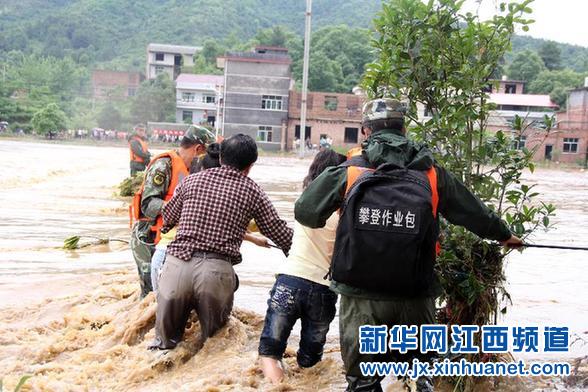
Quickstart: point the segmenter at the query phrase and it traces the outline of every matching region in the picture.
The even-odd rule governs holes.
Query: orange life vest
[[[432,194],[431,202],[432,204],[432,212],[435,219],[437,218],[437,213],[439,198],[437,186],[437,174],[433,165],[431,168],[426,171],[427,178],[428,178]],[[347,183],[345,191],[346,196],[353,185],[362,174],[367,171],[374,171],[375,169],[357,166],[348,166],[347,169]],[[441,251],[441,246],[439,240],[436,243],[436,254],[439,255]],[[361,148],[359,148],[360,152],[361,154]],[[351,151],[356,149],[352,149]]]
[[[145,140],[144,140],[140,137],[137,135],[133,135],[129,140],[130,160],[134,162],[143,163],[147,163],[144,158],[141,157],[135,154],[130,143],[134,140],[138,141],[141,145],[142,150],[145,152],[149,151],[148,150],[148,146]]]
[[[354,156],[358,156],[361,155],[362,151],[362,147],[360,146],[359,146],[351,149],[347,151],[346,157],[348,160],[354,157]]]
[[[172,150],[158,155],[154,158],[146,169],[146,174],[154,162],[161,158],[170,158],[172,175],[164,200],[166,202],[171,199],[177,186],[189,173],[189,171],[184,162],[177,152]],[[141,202],[144,189],[144,181],[140,189],[134,196],[133,201],[129,209],[132,227],[133,221],[150,221],[151,219],[144,216],[141,210]],[[155,223],[150,228],[155,234],[155,245],[159,242],[161,234],[160,232],[163,225],[163,218],[161,214],[156,218]]]

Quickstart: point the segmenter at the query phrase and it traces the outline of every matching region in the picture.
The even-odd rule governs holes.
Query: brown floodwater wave
[[[257,360],[257,345],[263,322],[263,317],[252,311],[236,308],[226,326],[200,349],[196,344],[200,326],[194,316],[186,332],[186,339],[179,347],[165,355],[147,350],[146,346],[153,338],[153,319],[141,324],[140,320],[153,304],[153,295],[140,302],[134,271],[118,271],[100,274],[83,294],[47,299],[33,306],[4,309],[0,311],[1,328],[0,343],[0,374],[4,374],[4,385],[9,388],[17,383],[21,375],[28,374],[34,376],[26,383],[31,390],[51,391],[104,390],[123,391],[148,390],[233,391],[273,390],[278,391],[311,390],[328,390],[342,383],[340,362],[330,354],[318,365],[311,369],[300,370],[295,364],[294,349],[289,347],[285,361],[288,376],[281,385],[271,386],[264,381]]]

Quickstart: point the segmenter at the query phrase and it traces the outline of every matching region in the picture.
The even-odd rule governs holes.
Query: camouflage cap
[[[187,139],[197,144],[201,144],[206,146],[214,142],[215,142],[215,135],[208,129],[202,126],[194,125],[190,125],[188,129],[185,132],[182,139]]]
[[[395,99],[386,98],[382,98],[369,101],[364,104],[362,112],[362,121],[365,122],[383,119],[395,118],[403,119],[406,113],[407,109],[405,104]]]

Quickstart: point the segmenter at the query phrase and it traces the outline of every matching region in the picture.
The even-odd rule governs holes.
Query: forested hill
[[[146,45],[150,42],[158,42],[189,45],[200,45],[207,38],[224,38],[232,36],[241,41],[250,40],[260,29],[281,25],[292,31],[303,34],[305,1],[299,0],[100,0],[3,0],[0,4],[0,51],[20,50],[59,57],[69,55],[75,59],[82,57],[80,62],[93,63],[108,62],[118,57],[129,58],[141,55],[137,61],[142,61]],[[314,0],[313,5],[313,27],[318,28],[330,25],[344,24],[353,27],[369,27],[372,19],[381,6],[381,0]]]

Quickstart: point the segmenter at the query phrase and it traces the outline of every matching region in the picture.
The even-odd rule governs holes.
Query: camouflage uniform
[[[140,221],[135,224],[131,238],[131,247],[139,273],[142,291],[143,296],[152,291],[151,276],[151,259],[155,249],[155,233],[150,228],[153,223],[161,212],[164,202],[164,198],[167,193],[172,173],[171,166],[171,159],[166,157],[155,160],[146,173],[141,201],[141,210],[143,215],[153,221]]]
[[[144,182],[140,208],[143,216],[150,219],[150,221],[139,221],[134,225],[131,237],[131,247],[135,261],[137,265],[142,291],[142,296],[144,296],[153,290],[151,280],[151,259],[155,250],[155,241],[156,233],[151,230],[151,227],[157,218],[161,213],[165,197],[168,192],[172,176],[172,163],[170,158],[166,157],[162,157],[152,162],[146,171]],[[189,138],[197,144],[207,145],[214,141],[214,136],[210,131],[205,128],[197,126],[191,126],[184,134],[183,138]]]

